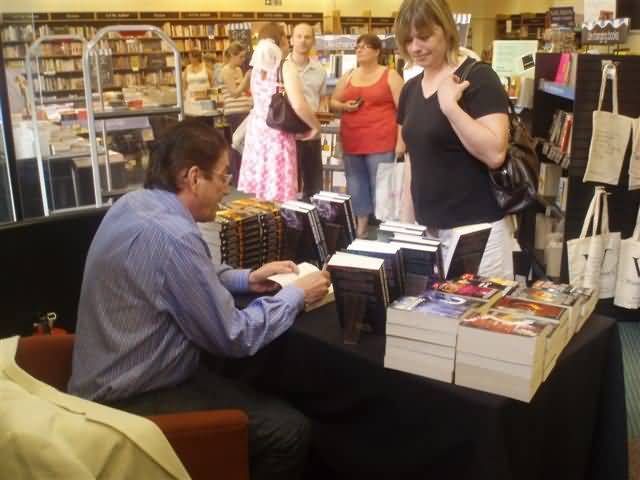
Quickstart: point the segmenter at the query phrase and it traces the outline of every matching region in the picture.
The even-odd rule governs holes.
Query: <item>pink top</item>
[[[386,69],[380,79],[372,85],[364,87],[352,85],[350,78],[345,88],[342,101],[356,100],[359,96],[363,98],[363,102],[358,110],[354,112],[343,112],[341,119],[341,135],[344,152],[348,154],[365,154],[391,152],[395,150],[397,130],[396,113],[396,108],[388,81],[388,69]]]

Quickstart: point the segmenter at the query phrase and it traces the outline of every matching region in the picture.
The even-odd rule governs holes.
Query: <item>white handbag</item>
[[[614,185],[618,184],[631,132],[633,120],[631,118],[618,113],[618,93],[617,70],[614,64],[608,64],[603,67],[598,107],[593,113],[593,119],[592,136],[589,151],[588,164],[583,178],[584,182],[591,181]],[[612,112],[602,111],[603,100],[609,71],[613,74]]]
[[[599,299],[614,297],[620,241],[620,232],[612,233],[609,230],[608,205],[607,195],[603,187],[596,187],[595,191],[584,221],[580,237],[567,242],[567,247],[569,274],[570,283],[575,286],[599,290]],[[602,224],[601,233],[597,234],[598,228],[602,211]],[[593,228],[591,232],[591,236],[587,236],[591,220],[593,220]]]
[[[614,304],[621,307],[631,309],[636,309],[640,308],[640,208],[639,210],[633,235],[629,238],[621,241]]]
[[[379,163],[377,169],[376,175],[375,196],[375,217],[381,221],[400,221],[401,204],[404,175],[404,162],[398,162],[397,158],[392,162]]]

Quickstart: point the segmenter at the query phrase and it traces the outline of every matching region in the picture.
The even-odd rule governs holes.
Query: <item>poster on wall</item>
[[[535,59],[535,54],[538,48],[538,40],[497,40],[493,42],[493,50],[492,67],[497,74],[502,78],[520,76],[524,74],[527,69],[526,61],[532,61],[529,59]]]
[[[610,12],[606,15],[606,19],[616,18],[616,0],[584,0],[584,22],[590,22],[599,20],[602,12]]]

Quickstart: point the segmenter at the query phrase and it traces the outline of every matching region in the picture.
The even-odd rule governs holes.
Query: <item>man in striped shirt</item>
[[[232,269],[224,265],[214,265],[196,223],[214,220],[218,203],[228,191],[228,147],[220,134],[200,122],[179,122],[153,148],[145,181],[145,189],[127,194],[111,207],[95,235],[87,256],[81,292],[69,392],[90,399],[143,415],[220,408],[240,408],[248,414],[252,478],[297,478],[306,454],[309,438],[309,422],[303,415],[281,401],[219,377],[199,364],[203,351],[219,356],[238,357],[251,355],[287,330],[306,303],[314,303],[327,293],[329,282],[326,272],[309,275],[272,296],[258,298],[241,311],[235,307],[232,293],[271,293],[277,287],[267,278],[273,274],[294,271],[297,267],[291,262],[273,262],[253,271]]]

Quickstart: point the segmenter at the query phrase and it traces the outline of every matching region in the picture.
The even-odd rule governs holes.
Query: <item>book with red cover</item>
[[[517,312],[524,312],[530,315],[554,321],[560,322],[567,313],[568,312],[567,308],[543,303],[525,299],[512,297],[507,296],[499,299],[493,308],[509,310]]]

